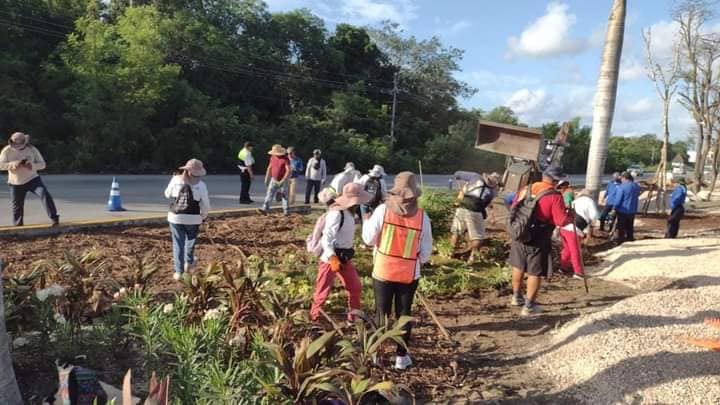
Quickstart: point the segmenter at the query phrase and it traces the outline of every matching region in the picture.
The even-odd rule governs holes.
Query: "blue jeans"
[[[200,225],[186,225],[170,223],[173,245],[173,257],[174,271],[177,273],[183,273],[185,263],[191,265],[195,263],[194,250]]]
[[[287,182],[281,183],[272,178],[267,188],[267,192],[262,208],[262,210],[267,212],[269,209],[271,201],[275,198],[278,193],[282,193],[281,194],[283,213],[288,214],[288,197]]]

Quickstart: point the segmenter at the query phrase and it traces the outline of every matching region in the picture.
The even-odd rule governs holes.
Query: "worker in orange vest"
[[[396,318],[411,315],[411,309],[420,274],[421,265],[429,261],[432,251],[432,232],[430,219],[424,211],[418,207],[418,198],[421,194],[413,172],[402,172],[396,176],[394,186],[389,192],[385,203],[378,206],[371,216],[366,216],[362,231],[363,242],[374,247],[374,265],[372,274],[376,308],[376,317],[379,325],[384,325],[391,312],[394,301]],[[398,344],[395,362],[395,369],[404,370],[413,364],[406,348],[410,342],[411,324],[407,323],[403,337],[406,346]]]

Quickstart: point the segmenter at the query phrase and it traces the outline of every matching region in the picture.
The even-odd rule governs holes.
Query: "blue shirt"
[[[609,205],[614,205],[614,202],[616,195],[617,190],[618,186],[622,183],[615,181],[617,180],[613,180],[608,183],[606,193],[606,204]]]
[[[297,156],[296,156],[291,159],[290,160],[290,164],[292,172],[291,173],[291,178],[296,178],[300,177],[303,173],[304,169],[304,165],[302,159]]]
[[[682,185],[677,185],[679,186],[675,187],[670,197],[670,208],[673,209],[683,206],[687,196],[687,191],[686,187]]]
[[[517,193],[515,192],[510,192],[504,199],[504,203],[509,207],[511,206],[514,200]]]
[[[641,191],[640,186],[633,181],[626,181],[617,186],[614,198],[614,207],[616,211],[620,213],[633,215],[637,213],[639,202],[639,198]]]

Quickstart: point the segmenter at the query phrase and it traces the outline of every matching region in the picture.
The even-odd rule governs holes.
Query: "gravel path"
[[[540,347],[529,367],[552,378],[557,387],[545,400],[554,403],[617,404],[720,404],[720,354],[693,347],[683,341],[684,337],[720,338],[720,331],[702,324],[706,317],[720,317],[720,271],[717,266],[720,255],[720,239],[714,238],[669,240],[659,239],[628,243],[599,255],[604,263],[589,272],[594,276],[624,283],[635,287],[664,286],[662,290],[644,293],[625,299],[602,311],[583,316],[567,324],[555,332],[549,345]],[[666,283],[652,283],[660,279]]]
[[[720,338],[720,331],[702,325],[704,317],[720,317],[720,286],[708,286],[698,288],[669,290],[643,294],[624,300],[603,311],[582,317],[561,328],[552,339],[551,346],[540,351],[529,366],[552,377],[557,383],[557,391],[549,400],[554,403],[569,401],[590,404],[720,404],[720,354],[695,348],[683,342],[682,337],[709,337]]]
[[[720,259],[720,238],[688,238],[684,239],[658,239],[642,240],[625,244],[596,256],[604,261],[597,267],[588,271],[593,276],[637,286],[646,281],[660,278],[671,279],[683,279],[685,285],[699,286],[720,284],[720,269],[716,266]]]

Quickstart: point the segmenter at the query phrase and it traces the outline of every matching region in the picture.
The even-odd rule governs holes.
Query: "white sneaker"
[[[184,272],[189,274],[190,273],[194,270],[196,266],[196,262],[191,264],[186,262],[184,265]]]
[[[395,366],[394,368],[398,370],[404,370],[411,366],[412,365],[412,361],[409,355],[406,354],[405,356],[396,356]]]
[[[177,281],[179,281],[181,280],[183,275],[182,273],[174,272],[173,275],[173,279]]]

